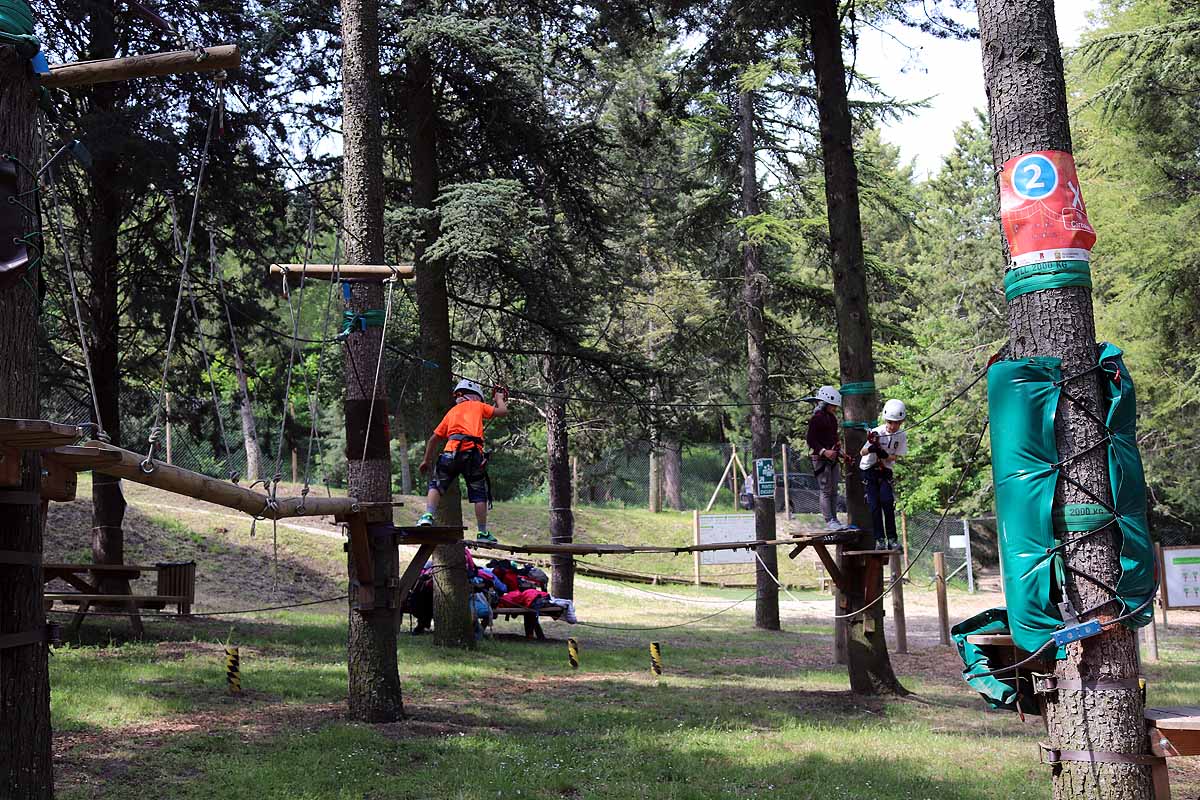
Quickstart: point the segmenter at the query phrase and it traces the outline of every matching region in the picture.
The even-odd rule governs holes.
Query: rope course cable
[[[192,250],[193,238],[199,214],[201,192],[208,162],[213,133],[220,103],[215,101],[210,113],[193,196],[192,210],[184,247],[178,289],[159,388],[157,396],[146,456],[141,465],[143,471],[149,473],[154,471],[153,455],[161,432],[159,426],[161,422],[171,358],[174,348]],[[223,82],[217,81],[216,92],[218,96],[224,91]]]
[[[398,271],[392,266],[392,276],[385,281],[388,285],[388,289],[376,366],[368,410],[368,415],[364,438],[362,455],[360,459],[359,469],[360,475],[364,468],[367,455],[369,438],[373,419],[375,402],[379,385],[388,328],[392,311],[395,285],[399,279]]]
[[[97,439],[108,443],[111,439],[104,428],[95,380],[85,333],[77,284],[70,254],[70,246],[64,226],[57,183],[54,177],[53,162],[49,161],[46,167],[47,177],[50,188],[55,220],[55,227],[67,275],[75,318],[93,409]]]
[[[834,614],[833,619],[849,619],[861,614],[878,604],[900,584],[908,573],[919,560],[931,543],[948,515],[951,508],[956,501],[967,476],[982,445],[988,426],[986,422],[981,430],[971,454],[966,461],[953,491],[938,522],[915,556],[911,557],[909,564],[903,569],[898,577],[893,577],[892,582],[873,600],[861,608],[846,614]]]
[[[349,599],[349,594],[342,595],[303,602],[255,608],[212,612],[193,612],[187,615],[162,612],[148,613],[143,611],[138,613],[142,619],[153,619],[157,618],[177,621],[191,617],[203,618],[258,613],[304,607]],[[89,610],[88,614],[93,616],[128,617],[130,612],[110,612]],[[52,609],[49,613],[60,614],[76,614],[76,611]]]
[[[315,439],[320,450],[319,410],[320,406],[320,393],[326,348],[322,346],[318,352],[317,370],[315,386],[309,397],[310,431],[308,446],[306,450],[304,481],[301,496],[306,497],[309,492],[313,444]],[[325,306],[323,313],[322,336],[329,342],[329,324],[331,319],[330,308],[333,303],[340,276],[340,251],[341,239],[340,230],[335,233],[333,264]],[[322,479],[328,495],[332,496],[326,473],[322,469]]]

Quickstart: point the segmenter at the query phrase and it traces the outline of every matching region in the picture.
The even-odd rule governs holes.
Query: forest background
[[[382,81],[388,258],[396,264],[421,260],[446,271],[454,374],[512,387],[515,412],[489,429],[496,498],[546,501],[547,415],[565,402],[570,451],[590,479],[659,485],[649,502],[682,509],[704,503],[729,447],[749,441],[741,249],[746,241],[760,245],[768,321],[769,378],[775,438],[802,453],[811,390],[839,382],[815,91],[805,33],[773,25],[771,3],[737,17],[732,3],[405,2],[382,3]],[[41,4],[40,30],[55,61],[110,57],[193,44],[239,43],[244,63],[222,86],[197,76],[106,86],[59,98],[44,133],[48,153],[76,139],[77,163],[59,162],[47,211],[48,252],[43,275],[43,388],[47,417],[80,423],[95,416],[65,266],[73,265],[101,413],[113,440],[138,451],[163,435],[155,408],[168,391],[176,463],[216,475],[255,479],[295,473],[306,483],[341,485],[345,476],[341,339],[365,321],[344,318],[336,285],[293,281],[287,294],[267,265],[340,259],[340,30],[336,3],[189,2],[170,5],[170,31],[129,5],[95,0]],[[1200,196],[1200,9],[1175,0],[1104,0],[1066,65],[1075,153],[1091,219],[1099,234],[1092,265],[1099,337],[1122,346],[1139,391],[1140,438],[1156,527],[1194,536],[1200,517],[1200,455],[1191,431],[1200,401],[1200,248],[1194,237]],[[898,485],[901,505],[911,512],[944,509],[962,470],[968,476],[952,510],[963,515],[991,513],[988,454],[970,455],[987,416],[983,383],[972,384],[1004,342],[1003,262],[985,114],[957,129],[954,150],[924,179],[880,136],[880,126],[914,108],[857,74],[852,84],[879,392],[905,400],[916,427]],[[416,399],[426,358],[413,287],[401,284],[392,294],[382,375],[390,401],[396,490],[409,490],[432,420]],[[931,3],[861,0],[845,5],[847,64],[853,64],[858,30],[899,22],[947,37],[974,33]],[[752,96],[760,214],[741,208],[739,94]],[[581,501],[621,502],[621,495],[579,486]],[[201,163],[207,165],[198,208],[192,202]],[[173,360],[162,363],[174,330]]]

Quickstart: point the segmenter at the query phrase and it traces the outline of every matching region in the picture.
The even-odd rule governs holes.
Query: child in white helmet
[[[469,502],[474,504],[479,539],[495,540],[486,527],[490,495],[487,476],[483,434],[485,420],[507,416],[507,392],[498,388],[493,392],[493,405],[485,404],[483,386],[465,378],[456,385],[453,395],[455,405],[447,413],[428,440],[424,458],[419,467],[420,473],[426,473],[430,468],[435,451],[444,445],[444,449],[433,465],[433,473],[430,479],[425,513],[418,519],[418,526],[432,526],[441,497],[445,491],[461,474],[464,478]]]
[[[883,424],[869,431],[867,442],[861,449],[859,466],[868,505],[872,515],[874,534],[877,549],[898,549],[895,518],[895,495],[893,485],[893,468],[899,457],[907,455],[907,433],[901,429],[906,416],[906,405],[898,399],[889,399],[883,407]]]

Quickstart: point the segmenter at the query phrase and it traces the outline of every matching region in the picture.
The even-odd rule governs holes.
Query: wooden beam
[[[347,497],[301,497],[278,498],[275,507],[269,507],[267,494],[157,461],[152,462],[152,469],[149,473],[142,469],[143,455],[97,441],[91,441],[85,445],[121,455],[117,464],[97,466],[95,471],[241,511],[256,516],[273,519],[303,516],[350,515],[358,513],[359,505],[356,499]]]
[[[813,543],[814,549],[834,584],[840,590],[846,592],[846,578],[833,557],[828,551],[824,543]]]
[[[320,264],[277,264],[270,265],[270,274],[298,277],[302,274],[309,278],[318,279],[331,279],[336,274],[340,279],[371,280],[385,280],[394,276],[402,279],[414,277],[415,271],[413,265],[407,264],[388,265]]]
[[[222,45],[212,47],[109,59],[94,60],[52,65],[48,74],[40,76],[41,84],[49,88],[68,88],[157,76],[234,69],[240,65],[240,51],[237,45]]]
[[[0,418],[0,446],[16,449],[35,449],[70,444],[83,436],[83,432],[79,427],[51,422],[44,420]]]
[[[43,461],[53,461],[68,469],[72,469],[78,472],[93,470],[98,466],[118,464],[121,459],[119,454],[95,448],[68,445],[43,451]]]

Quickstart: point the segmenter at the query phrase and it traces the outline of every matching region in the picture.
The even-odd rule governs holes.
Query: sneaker
[[[431,513],[425,512],[417,519],[417,526],[433,526],[435,521],[434,517]]]
[[[900,546],[897,540],[893,539],[890,539],[887,544],[887,549],[892,550],[900,550]]]
[[[826,531],[839,531],[843,530],[843,525],[838,520],[834,519],[827,522],[826,525]]]
[[[491,532],[487,531],[479,531],[476,537],[478,541],[484,541],[492,543],[497,543],[497,539]]]
[[[891,549],[887,542],[883,540],[876,540],[875,545],[875,549],[878,551],[886,551]]]

